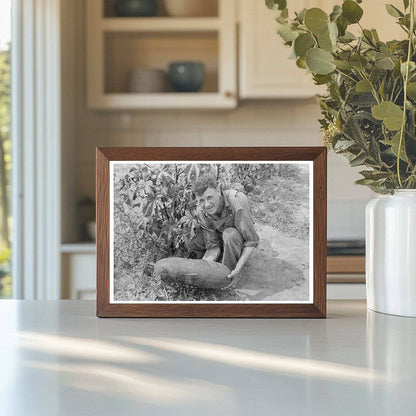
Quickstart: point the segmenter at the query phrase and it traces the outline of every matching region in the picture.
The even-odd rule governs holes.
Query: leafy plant
[[[380,41],[377,30],[363,28],[360,23],[363,13],[361,6],[362,0],[344,0],[340,5],[335,5],[329,14],[319,8],[304,9],[290,18],[286,0],[266,0],[266,5],[271,9],[280,11],[277,31],[286,44],[292,48],[292,57],[296,59],[297,66],[311,72],[316,85],[326,85],[328,94],[319,98],[323,117],[320,121],[326,146],[345,156],[352,166],[366,166],[360,173],[364,177],[356,182],[382,194],[390,193],[399,188],[416,189],[416,75],[414,29],[414,0],[403,0],[402,10],[388,3],[385,7],[406,35],[406,40]],[[352,25],[358,25],[361,34],[357,37],[347,29]]]
[[[281,172],[276,172],[280,165],[234,164],[186,164],[152,164],[130,167],[126,170],[117,171],[115,183],[114,248],[114,256],[116,268],[124,265],[128,268],[139,266],[149,277],[152,272],[154,263],[161,258],[173,256],[187,256],[186,242],[194,236],[198,224],[196,218],[196,203],[192,193],[192,183],[202,174],[210,173],[214,175],[223,189],[234,188],[247,192],[251,192],[256,184],[269,178],[276,174],[294,174],[286,170],[292,169],[292,165],[285,165]]]

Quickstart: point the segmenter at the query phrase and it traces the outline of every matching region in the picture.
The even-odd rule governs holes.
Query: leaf
[[[288,24],[278,24],[278,28],[277,32],[282,38],[285,42],[290,42],[294,40],[298,37],[299,33],[298,31],[292,29],[292,27]]]
[[[373,38],[376,42],[379,42],[380,40],[376,29],[371,29],[371,31]]]
[[[345,43],[348,43],[356,39],[356,36],[352,33],[348,31],[345,31],[344,35],[340,38],[340,42],[341,41]],[[337,26],[338,30],[339,30],[338,24]]]
[[[391,57],[382,57],[384,58],[376,59],[375,64],[377,67],[386,70],[393,70],[395,65],[395,63]]]
[[[386,140],[381,141],[382,143],[391,147],[391,150],[396,157],[398,156],[399,152],[400,136],[400,132],[399,132],[394,135],[390,141]],[[404,144],[404,138],[402,143],[400,159],[408,163],[409,161],[405,153]]]
[[[304,57],[299,57],[296,61],[297,68],[298,67],[302,69],[307,69],[306,60]]]
[[[318,41],[319,47],[329,52],[333,52],[336,50],[336,46],[338,33],[338,29],[336,23],[332,22],[327,23],[327,27],[326,31],[319,34],[318,37]]]
[[[296,54],[296,56],[301,57],[305,57],[307,52],[312,48],[314,47],[315,43],[315,41],[313,37],[310,33],[303,33],[296,38],[294,44],[294,50]]]
[[[317,8],[312,8],[307,10],[305,16],[304,22],[306,27],[313,33],[316,35],[323,33],[327,30],[328,19],[328,15],[321,9]]]
[[[316,85],[322,85],[327,83],[331,80],[331,76],[329,75],[323,75],[315,74],[313,78],[314,80]]]
[[[348,24],[345,18],[341,15],[336,21],[337,26],[340,36],[344,36],[345,35]]]
[[[394,6],[390,4],[386,4],[385,7],[388,13],[392,16],[396,18],[402,17],[404,16],[402,12]]]
[[[372,179],[360,179],[355,181],[355,184],[362,185],[368,185],[373,183],[375,181]]]
[[[416,82],[411,82],[407,84],[407,97],[411,99],[416,100]]]
[[[382,172],[374,170],[367,170],[365,171],[360,171],[359,173],[366,179],[378,180],[388,178],[390,175],[391,177],[391,172]]]
[[[369,147],[369,151],[370,155],[374,160],[377,164],[379,164],[381,160],[380,150],[377,139],[373,136],[370,138]]]
[[[409,0],[403,0],[403,4],[405,9],[407,9],[409,6]]]
[[[360,81],[356,84],[356,91],[359,92],[371,92],[372,88],[372,86],[371,82],[365,79]]]
[[[363,131],[360,126],[360,120],[359,114],[354,113],[350,116],[345,122],[344,132],[347,137],[359,145],[361,149],[366,149],[366,139]]]
[[[342,14],[342,7],[338,5],[335,5],[333,8],[333,10],[329,17],[331,22],[335,22]]]
[[[297,13],[296,16],[295,20],[300,21],[298,22],[303,22],[304,20],[304,19],[307,9],[304,8],[301,12]]]
[[[351,146],[355,145],[355,142],[350,140],[338,140],[335,145],[334,147],[334,151],[338,153],[343,152],[350,148]]]
[[[394,131],[400,129],[402,124],[403,112],[400,106],[397,105],[390,101],[384,101],[377,105],[373,106],[371,110],[373,117],[378,120],[382,120],[387,128],[388,129]]]
[[[365,57],[357,53],[353,53],[355,54],[352,54],[349,60],[349,61],[353,67],[358,69],[362,69],[366,66],[368,62]]]
[[[345,0],[342,6],[343,11],[342,15],[346,20],[349,24],[351,24],[358,23],[363,15],[363,10],[355,1],[351,0]]]
[[[326,75],[330,73],[335,69],[335,65],[332,63],[333,59],[332,54],[319,48],[313,48],[308,51],[306,55],[306,62],[308,67],[310,71],[314,74]]]
[[[400,66],[400,71],[403,77],[405,77],[406,73],[406,66],[407,66],[406,62],[402,62]],[[410,61],[409,64],[409,73],[410,73],[416,70],[416,66],[415,62]]]
[[[265,0],[265,3],[268,8],[272,10],[283,10],[285,9],[287,4],[286,0]]]
[[[367,155],[363,152],[351,160],[350,161],[350,166],[354,167],[357,166],[364,164],[367,158]]]
[[[318,35],[318,43],[320,48],[326,51],[331,52],[334,50],[334,46],[332,42],[328,32],[325,32]]]
[[[351,63],[349,61],[345,60],[333,60],[334,65],[338,68],[342,70],[349,70],[353,67]]]

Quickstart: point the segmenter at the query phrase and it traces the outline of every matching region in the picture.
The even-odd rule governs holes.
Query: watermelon
[[[196,286],[201,288],[218,289],[222,288],[228,285],[232,281],[227,277],[231,272],[228,267],[220,263],[206,260],[187,259],[176,257],[172,257],[159,260],[155,265],[155,273],[159,275],[163,281],[170,282],[179,282],[188,285]]]

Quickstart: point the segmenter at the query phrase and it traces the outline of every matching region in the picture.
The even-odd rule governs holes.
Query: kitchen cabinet
[[[209,0],[218,2],[218,15],[205,17],[170,17],[162,14],[156,17],[115,17],[111,6],[114,2],[99,0],[88,0],[86,5],[87,9],[87,46],[86,50],[87,72],[87,104],[89,109],[116,109],[167,108],[171,109],[196,108],[202,109],[213,108],[232,108],[237,105],[236,32],[236,10],[234,1],[226,0]],[[127,81],[130,72],[137,69],[147,68],[167,71],[170,63],[177,61],[197,61],[205,64],[206,78],[201,91],[193,93],[179,93],[172,91],[153,93],[142,93],[128,92]]]
[[[290,49],[284,45],[280,37],[276,32],[277,27],[275,18],[279,12],[268,10],[263,1],[239,0],[239,94],[242,99],[310,98],[319,93],[320,88],[314,85],[311,75],[296,66],[295,60],[289,59]],[[294,0],[289,3],[290,10],[299,11],[306,7],[322,7],[321,2],[308,0]]]
[[[291,49],[284,45],[282,40],[276,32],[277,26],[275,18],[279,12],[268,10],[263,1],[239,0],[239,95],[241,99],[272,99],[307,98],[325,92],[325,88],[314,85],[311,75],[296,66],[295,60],[289,58]],[[364,27],[377,29],[381,40],[387,40],[404,37],[404,33],[394,21],[393,17],[389,16],[383,4],[373,1],[368,1],[361,4],[364,10],[364,15],[361,22]],[[288,3],[290,12],[300,11],[304,8],[319,7],[329,13],[332,9],[333,5],[342,3],[336,0],[292,0]],[[361,30],[358,25],[349,26],[350,31],[357,33]],[[402,9],[402,0],[395,0],[391,3]]]
[[[96,249],[94,243],[78,243],[74,244],[61,244],[61,251],[62,280],[61,291],[61,296],[63,299],[84,300],[95,299],[96,295],[96,257],[95,253]]]

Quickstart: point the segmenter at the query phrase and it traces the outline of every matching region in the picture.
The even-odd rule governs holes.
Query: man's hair
[[[215,177],[211,174],[207,174],[199,177],[193,185],[192,188],[193,192],[196,196],[200,196],[201,195],[209,188],[217,189],[217,183]]]

